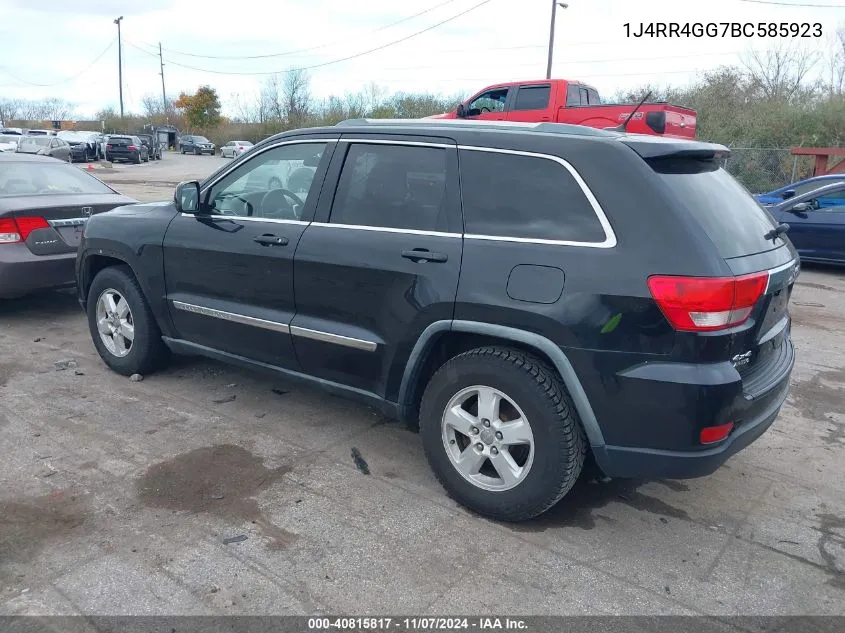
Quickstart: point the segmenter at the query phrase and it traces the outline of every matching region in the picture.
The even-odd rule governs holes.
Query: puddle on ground
[[[261,458],[241,447],[233,445],[218,445],[196,449],[152,466],[135,484],[140,501],[147,506],[196,513],[209,513],[235,523],[251,522],[260,528],[271,549],[285,549],[297,536],[273,524],[263,516],[254,497],[271,486],[292,469],[286,465],[272,470],[265,467]]]
[[[843,385],[845,381],[845,370],[840,369],[820,372],[809,380],[792,383],[787,401],[799,410],[804,417],[827,425],[827,435],[822,439],[831,446],[845,446],[845,423],[831,418],[829,414],[834,413],[841,410],[843,397],[845,389],[828,386],[825,382]]]
[[[637,480],[613,480],[605,484],[594,482],[581,478],[564,498],[548,511],[536,519],[519,524],[509,525],[513,530],[527,532],[541,532],[550,528],[573,527],[588,530],[594,529],[599,521],[609,525],[617,520],[596,511],[613,503],[628,505],[637,510],[648,512],[661,517],[690,521],[687,511],[675,507],[657,498],[637,491],[645,482]],[[661,480],[652,483],[660,483],[675,491],[683,491],[688,489],[686,484],[672,480]]]
[[[828,583],[840,589],[845,589],[845,519],[832,514],[820,514],[816,516],[821,521],[818,529],[819,537],[817,545],[820,555],[831,574],[831,578]]]
[[[19,498],[0,502],[0,585],[10,584],[16,580],[15,568],[27,563],[37,556],[42,549],[52,541],[61,539],[80,528],[86,520],[86,505],[79,496],[65,491],[55,491],[45,496]]]

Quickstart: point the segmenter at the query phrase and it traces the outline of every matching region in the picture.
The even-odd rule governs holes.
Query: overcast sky
[[[476,8],[484,0],[361,0],[0,0],[0,98],[39,98],[58,96],[75,104],[78,115],[91,115],[100,108],[118,105],[117,51],[115,18],[122,14],[124,103],[127,110],[138,110],[144,94],[162,95],[157,46],[160,41],[164,51],[166,90],[172,97],[207,83],[216,88],[226,108],[235,94],[254,95],[266,74],[236,75],[223,73],[269,73],[295,67],[319,66],[309,70],[313,95],[320,97],[357,90],[371,80],[391,91],[471,92],[493,82],[545,77],[551,0],[490,0]],[[568,0],[569,8],[557,10],[553,76],[587,81],[607,95],[648,82],[681,86],[695,80],[696,74],[723,64],[739,63],[742,51],[763,50],[779,41],[760,38],[626,38],[624,23],[637,30],[641,22],[821,22],[824,33],[823,39],[803,39],[798,45],[820,51],[830,50],[830,38],[845,16],[845,0],[773,0],[802,7],[737,0],[675,1],[669,0]],[[399,40],[468,10],[467,14],[385,49],[342,62],[332,62]],[[383,27],[428,9],[426,13],[390,27]],[[831,5],[833,9],[805,5]]]

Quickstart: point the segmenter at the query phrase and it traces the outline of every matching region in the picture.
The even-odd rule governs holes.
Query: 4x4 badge
[[[730,360],[735,368],[737,367],[746,365],[750,363],[752,352],[750,351],[744,352],[746,353],[736,355]]]

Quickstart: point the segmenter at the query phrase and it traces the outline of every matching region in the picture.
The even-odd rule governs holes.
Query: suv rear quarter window
[[[461,190],[466,234],[496,237],[563,241],[581,244],[603,244],[608,237],[597,212],[581,185],[563,163],[550,157],[529,156],[521,154],[461,149],[460,155]]]

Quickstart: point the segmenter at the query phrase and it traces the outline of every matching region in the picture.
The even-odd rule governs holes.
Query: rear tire
[[[165,366],[170,357],[170,352],[162,340],[161,332],[137,280],[128,266],[116,266],[102,269],[94,279],[88,293],[86,308],[90,332],[95,346],[104,363],[117,373],[128,376],[136,373],[146,374]],[[102,316],[98,317],[98,306],[109,292],[112,298],[119,297],[125,301],[129,317],[121,314],[115,323],[119,323],[119,329],[123,330],[127,325],[131,325],[132,337],[127,351],[125,343],[118,351],[126,351],[123,355],[110,349],[100,330],[107,329],[107,324],[99,323]]]
[[[555,371],[537,358],[518,350],[500,347],[486,347],[469,351],[447,361],[429,381],[422,399],[420,417],[420,431],[427,459],[440,483],[453,499],[481,515],[497,520],[516,522],[537,517],[558,502],[575,484],[583,467],[587,446],[583,430],[565,387]],[[492,394],[502,397],[488,423],[483,416],[482,394]],[[478,459],[476,467],[458,466],[459,461]],[[466,435],[454,430],[466,422]],[[446,415],[456,409],[460,415]],[[496,402],[485,395],[485,402]]]

